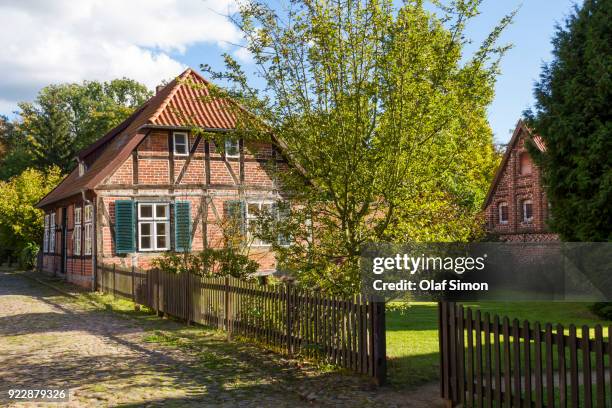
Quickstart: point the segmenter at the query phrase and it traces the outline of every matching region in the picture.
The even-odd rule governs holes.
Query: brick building
[[[236,129],[236,111],[228,108],[230,100],[209,97],[208,82],[189,68],[158,92],[122,123],[77,155],[78,166],[53,190],[36,205],[45,212],[42,269],[85,287],[94,287],[97,265],[101,263],[147,268],[152,260],[166,250],[195,251],[223,245],[222,226],[229,214],[238,215],[248,234],[248,224],[258,211],[274,207],[275,203],[286,199],[269,170],[271,164],[282,171],[288,164],[275,143],[248,142],[222,137]],[[251,239],[250,256],[259,262],[261,272],[275,271],[275,259],[266,243]],[[224,141],[224,149],[218,149],[214,142],[192,132],[194,126],[203,131],[219,134]]]
[[[531,159],[526,146],[526,141],[532,140],[537,148],[544,152],[545,146],[540,137],[532,135],[521,119],[519,120],[514,131],[488,193],[485,203],[486,223],[487,232],[494,235],[505,241],[545,241],[558,240],[558,236],[550,232],[547,227],[546,221],[549,214],[549,205],[542,184],[540,171]]]

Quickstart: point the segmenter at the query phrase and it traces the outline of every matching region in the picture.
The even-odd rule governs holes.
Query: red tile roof
[[[193,70],[189,68],[167,85],[135,111],[132,115],[93,144],[79,152],[78,156],[81,160],[99,149],[103,149],[98,157],[83,176],[78,177],[78,169],[74,169],[61,183],[38,203],[37,207],[41,208],[60,200],[79,194],[83,191],[93,189],[127,159],[132,151],[146,137],[146,128],[162,127],[198,127],[208,130],[230,130],[236,128],[236,117],[230,106],[237,106],[231,100],[211,97],[209,89],[212,85]]]

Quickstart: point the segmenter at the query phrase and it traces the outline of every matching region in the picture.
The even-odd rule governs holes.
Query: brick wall
[[[486,226],[489,233],[500,235],[501,239],[511,241],[533,241],[556,240],[557,236],[549,232],[546,223],[548,215],[548,202],[542,185],[541,174],[528,153],[525,143],[529,136],[525,129],[518,129],[519,133],[508,148],[507,159],[501,168],[497,184],[493,188],[491,199],[486,208]],[[523,203],[527,200],[532,201],[533,219],[529,222],[525,221],[523,215]],[[508,205],[508,219],[506,223],[500,220],[499,207],[504,204]],[[523,168],[530,168],[532,171],[524,171]]]

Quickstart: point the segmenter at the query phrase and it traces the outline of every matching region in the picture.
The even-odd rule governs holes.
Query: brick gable
[[[528,153],[526,142],[531,138],[542,151],[546,148],[538,137],[534,138],[523,122],[519,121],[505,153],[501,164],[492,184],[485,204],[486,224],[487,232],[495,235],[499,235],[501,239],[511,241],[536,241],[555,240],[559,238],[550,232],[546,224],[549,210],[545,192],[542,185],[541,173]],[[529,211],[530,207],[532,216],[528,220]],[[507,220],[502,218],[507,215]]]

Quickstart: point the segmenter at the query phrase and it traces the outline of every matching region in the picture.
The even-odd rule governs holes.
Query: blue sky
[[[7,44],[0,52],[0,114],[12,115],[18,101],[32,100],[40,88],[50,83],[82,81],[86,79],[105,80],[125,76],[141,81],[152,89],[163,80],[174,77],[187,66],[198,68],[201,63],[207,63],[218,69],[222,68],[220,54],[225,51],[236,55],[237,48],[231,45],[240,42],[238,31],[221,16],[235,8],[233,0],[134,0],[127,2],[120,0],[85,0],[78,2],[67,0],[55,0],[51,2],[17,2],[0,4],[0,37],[7,40]],[[575,1],[565,0],[488,0],[483,6],[481,13],[468,29],[469,36],[478,42],[487,35],[501,17],[515,8],[520,7],[514,22],[503,35],[501,42],[514,44],[502,62],[502,73],[497,82],[495,99],[489,110],[489,118],[497,143],[506,143],[522,111],[533,103],[532,90],[541,70],[542,63],[551,59],[551,40],[556,22],[562,22],[570,12]],[[37,30],[23,30],[30,26]]]

